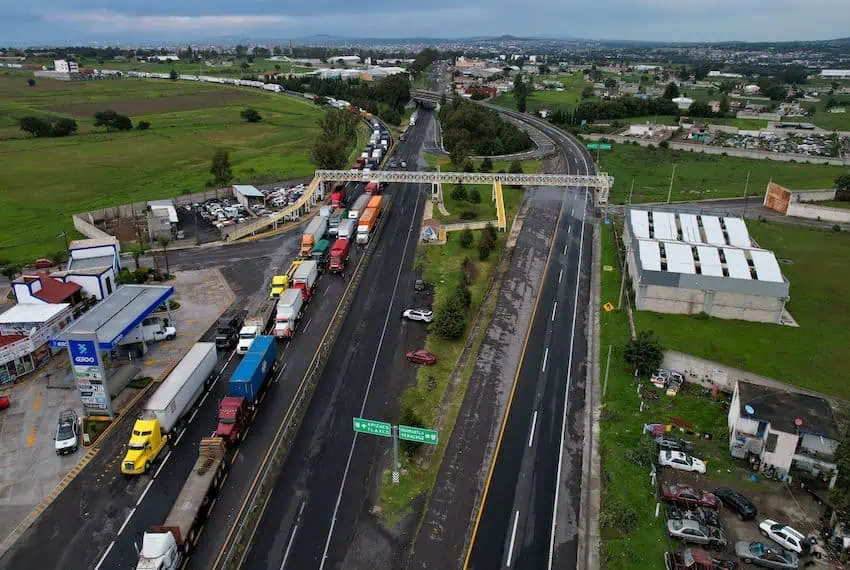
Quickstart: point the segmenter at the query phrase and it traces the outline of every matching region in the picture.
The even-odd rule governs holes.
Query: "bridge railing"
[[[276,227],[278,223],[294,213],[299,213],[303,208],[307,208],[314,203],[314,196],[322,181],[320,178],[314,178],[302,196],[295,202],[291,205],[279,211],[273,216],[265,217],[250,223],[246,224],[229,233],[227,239],[233,241],[249,235],[254,234],[271,226]]]
[[[558,186],[579,187],[588,187],[596,189],[608,189],[613,183],[613,178],[604,173],[597,175],[559,174],[525,174],[429,171],[408,171],[392,170],[369,172],[354,170],[317,170],[314,176],[326,181],[341,181],[368,182],[373,180],[384,183],[421,183],[425,184],[450,183],[482,184],[491,185],[498,181],[504,185]]]

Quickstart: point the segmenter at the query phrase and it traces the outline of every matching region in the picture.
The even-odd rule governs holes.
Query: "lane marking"
[[[568,226],[568,232],[566,233],[571,234],[572,226],[570,226],[572,225]]]
[[[532,447],[534,435],[535,431],[538,412],[536,409],[533,413],[532,423],[528,443],[528,447]]]
[[[148,484],[139,498],[136,503],[136,506],[139,506],[141,504],[154,482],[154,479],[151,479],[151,480]]]
[[[280,568],[280,570],[284,570],[285,566],[293,544],[296,534],[298,530],[298,524],[296,524],[293,529],[292,533],[288,542]]]
[[[198,407],[200,408],[204,403],[207,398],[208,398],[212,391],[212,389],[209,389],[204,395],[202,399],[201,399]]]
[[[94,568],[94,570],[100,570],[100,568],[103,563],[111,551],[114,546],[115,542],[114,541],[110,542],[110,543],[97,564]]]
[[[196,408],[191,415],[189,419],[188,423],[191,424],[197,415],[199,408]]]
[[[551,316],[551,321],[554,321],[557,310],[558,302],[556,301],[555,300]]]
[[[512,563],[513,553],[514,548],[519,516],[520,513],[518,509],[515,513],[512,532],[511,531],[511,535],[507,557],[506,566],[510,567]]]
[[[572,207],[570,213],[570,217],[574,217],[574,207]]]
[[[175,448],[179,443],[185,433],[186,429],[185,427],[180,433],[176,439],[174,444]]]
[[[392,314],[396,298],[396,294],[407,252],[408,246],[414,227],[418,210],[419,198],[417,194],[417,196],[411,221],[403,248],[403,255],[400,261],[385,320],[378,344],[366,389],[360,410],[359,416],[363,417],[366,404],[373,380],[386,331]],[[331,542],[344,488],[357,441],[358,432],[355,432],[346,464],[333,512],[329,531],[320,563],[319,570],[323,570]]]
[[[567,244],[566,242],[563,250],[563,254],[566,255],[568,246],[568,242]]]
[[[558,283],[560,284],[562,280],[563,274],[563,269],[560,269],[559,272]]]
[[[307,329],[309,326],[312,320],[312,318],[310,318],[304,326],[302,332],[306,333]]]
[[[120,536],[125,529],[127,525],[136,511],[135,507],[131,509],[125,520],[116,534]]]
[[[542,372],[545,372],[546,370],[547,363],[548,359],[548,354],[549,350],[547,346],[545,349],[543,362],[542,367]]]
[[[170,449],[160,465],[157,469],[153,476],[154,480],[160,473],[171,456],[172,454],[173,448],[171,451]]]
[[[235,464],[235,462],[238,456],[240,449],[237,449],[233,456],[232,457],[231,461],[231,465]],[[243,438],[244,440],[244,435]]]

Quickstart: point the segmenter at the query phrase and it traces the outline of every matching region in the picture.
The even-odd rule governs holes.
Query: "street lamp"
[[[56,235],[57,239],[61,237],[64,238],[65,250],[67,255],[69,256],[69,245],[67,233],[63,231]]]

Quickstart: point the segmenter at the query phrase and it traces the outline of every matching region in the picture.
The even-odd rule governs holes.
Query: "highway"
[[[420,300],[413,291],[415,250],[427,192],[418,184],[392,184],[385,193],[393,199],[392,211],[353,302],[282,472],[266,508],[242,568],[304,569],[341,568],[369,491],[369,481],[379,457],[387,442],[374,437],[354,436],[351,419],[356,416],[392,421],[397,413],[397,397],[415,369],[403,358],[406,351],[421,345],[425,331],[423,324],[401,321],[400,312]],[[415,168],[427,121],[422,120],[394,156]]]

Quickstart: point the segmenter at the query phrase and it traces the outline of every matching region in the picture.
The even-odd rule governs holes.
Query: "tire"
[[[150,467],[150,461],[146,461],[144,468],[144,473],[146,473],[149,471]]]
[[[751,564],[752,562],[752,560],[748,558],[744,558],[742,559],[745,564]]]
[[[174,340],[175,336],[173,335],[168,335],[167,337],[166,335],[166,340],[170,341]]]
[[[768,536],[767,532],[763,529],[760,529],[760,533],[765,537],[769,537]]]
[[[743,513],[738,513],[738,515],[737,515],[740,521],[745,521],[746,519]]]

